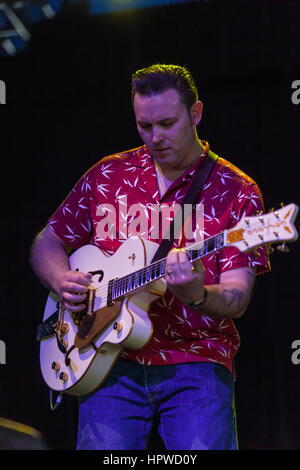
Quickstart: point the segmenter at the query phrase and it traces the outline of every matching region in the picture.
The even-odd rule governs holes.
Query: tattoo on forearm
[[[225,308],[228,308],[235,307],[238,309],[242,308],[243,304],[244,296],[243,292],[242,292],[236,288],[228,289],[229,288],[224,288],[224,303]]]

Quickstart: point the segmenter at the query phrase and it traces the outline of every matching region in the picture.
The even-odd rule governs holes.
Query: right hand
[[[67,310],[74,312],[79,312],[85,309],[86,305],[82,303],[85,300],[87,291],[92,279],[92,274],[88,273],[84,273],[77,271],[73,271],[71,270],[64,273],[61,277],[58,282],[58,286],[56,290]]]

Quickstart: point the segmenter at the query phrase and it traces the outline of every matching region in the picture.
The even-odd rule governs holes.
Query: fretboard
[[[165,274],[166,258],[162,258],[162,259],[120,278],[109,281],[108,288],[107,304],[109,304],[131,293],[164,276]],[[186,249],[186,253],[189,260],[191,262],[195,261],[204,257],[215,251],[220,250],[224,245],[224,233],[221,233],[194,245],[188,249]]]

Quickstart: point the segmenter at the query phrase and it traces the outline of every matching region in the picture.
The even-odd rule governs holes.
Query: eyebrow
[[[174,117],[167,117],[162,119],[158,121],[158,123],[162,123],[166,121],[169,121],[176,120],[176,117],[172,116]],[[142,119],[137,121],[139,122],[137,123],[142,124],[151,124],[147,121]]]

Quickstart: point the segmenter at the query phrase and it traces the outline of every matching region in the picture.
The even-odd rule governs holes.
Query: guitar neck
[[[165,274],[166,258],[162,258],[162,259],[134,272],[120,278],[111,280],[108,285],[108,290],[107,305],[145,286],[158,279],[162,278]],[[222,232],[190,247],[189,249],[186,249],[186,254],[190,262],[193,262],[206,256],[215,251],[221,250],[224,246],[224,236],[225,232]]]

